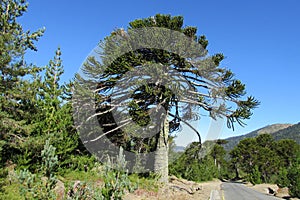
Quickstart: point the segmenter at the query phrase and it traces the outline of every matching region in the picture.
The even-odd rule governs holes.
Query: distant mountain
[[[275,140],[286,139],[292,139],[296,140],[299,145],[300,143],[300,123],[294,125],[292,124],[277,124],[269,125],[267,126],[251,132],[247,134],[239,136],[227,138],[228,143],[223,145],[226,151],[230,151],[231,150],[242,140],[246,138],[252,138],[257,136],[261,134],[272,134]]]
[[[177,152],[184,152],[185,148],[184,146],[175,146],[174,151]]]
[[[295,140],[299,145],[300,143],[300,123],[296,124],[287,128],[280,130],[272,134],[275,140],[286,139],[291,139]]]
[[[261,134],[272,134],[272,135],[276,141],[280,140],[281,139],[291,139],[295,140],[299,145],[300,143],[300,123],[297,124],[277,124],[269,125],[251,132],[247,134],[239,136],[227,138],[225,140],[229,143],[221,145],[225,148],[225,150],[228,152],[234,148],[240,141],[246,138],[253,138]],[[202,145],[201,154],[206,155],[212,148],[215,143],[212,141],[205,141]],[[175,149],[176,152],[182,152],[184,151],[186,147],[180,146],[176,146]]]

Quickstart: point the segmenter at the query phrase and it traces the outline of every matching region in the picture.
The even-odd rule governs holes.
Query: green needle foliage
[[[299,150],[296,154],[297,156],[296,161],[293,163],[288,172],[288,176],[287,176],[290,181],[289,190],[290,188],[290,193],[292,196],[300,198],[300,152]]]
[[[209,181],[214,178],[218,178],[222,179],[224,178],[228,178],[227,167],[227,162],[225,159],[226,152],[221,145],[226,141],[220,140],[216,142],[210,141],[205,142],[200,148],[199,143],[195,142],[191,143],[186,149],[174,162],[170,164],[170,174],[183,178],[190,180],[201,182],[202,181]]]
[[[265,183],[277,183],[281,187],[297,188],[298,187],[296,183],[299,178],[299,174],[296,173],[298,165],[297,156],[300,151],[300,146],[294,140],[284,139],[275,142],[271,134],[262,134],[254,138],[247,138],[239,142],[239,143],[230,153],[232,166],[236,171],[246,173],[246,178],[254,184]],[[294,181],[292,185],[291,181]]]
[[[131,192],[135,189],[128,176],[128,172],[125,171],[126,162],[125,158],[123,154],[123,150],[124,149],[120,148],[119,154],[117,157],[116,161],[110,161],[109,159],[109,162],[105,164],[104,177],[104,186],[102,189],[102,194],[105,200],[106,199],[122,199],[122,197],[127,191]],[[116,166],[115,170],[111,167],[115,167]],[[115,164],[114,164],[110,162],[115,162]]]
[[[58,48],[55,55],[54,59],[49,61],[49,64],[45,68],[45,74],[41,82],[38,98],[38,107],[40,111],[36,114],[34,122],[35,129],[32,133],[32,137],[37,138],[37,147],[44,144],[46,139],[50,139],[51,143],[55,148],[60,161],[60,167],[64,167],[71,162],[71,156],[74,155],[79,145],[79,137],[73,125],[72,108],[68,98],[70,98],[69,91],[70,93],[70,86],[66,84],[59,84],[60,78],[63,73],[63,68],[60,48]]]
[[[36,41],[43,35],[44,28],[32,33],[29,31],[24,31],[22,27],[17,21],[27,9],[27,4],[22,0],[4,0],[0,2],[0,55],[0,120],[1,158],[2,164],[8,159],[14,156],[19,150],[20,145],[32,129],[30,123],[30,116],[35,110],[34,102],[35,98],[35,90],[33,85],[30,85],[30,77],[35,77],[36,75],[41,69],[35,66],[29,65],[24,61],[24,55],[27,50],[36,50],[34,43]]]
[[[127,30],[121,29],[115,30],[99,44],[98,51],[86,61],[82,69],[82,74],[77,74],[77,84],[94,83],[97,109],[97,118],[103,129],[103,136],[108,136],[116,145],[121,145],[127,150],[132,150],[129,144],[134,141],[143,152],[152,151],[160,152],[154,162],[164,162],[157,165],[166,167],[167,163],[168,142],[168,134],[179,129],[182,123],[188,124],[188,120],[195,120],[200,118],[200,110],[207,111],[211,118],[226,117],[228,127],[233,128],[235,123],[243,125],[245,120],[250,118],[252,109],[260,103],[252,97],[242,99],[245,94],[245,86],[241,81],[236,79],[230,70],[220,67],[220,63],[224,58],[223,54],[208,55],[206,48],[208,44],[205,36],[197,36],[197,27],[183,26],[183,17],[157,14],[156,16],[130,22]],[[159,133],[151,138],[134,137],[134,130],[152,123],[160,127]],[[128,119],[120,118],[121,124],[116,124],[111,112],[119,112],[124,109],[133,120],[128,123]],[[167,115],[162,114],[157,116],[151,122],[149,116],[154,113],[152,107],[160,106],[167,111]],[[166,36],[171,32],[163,32],[167,29],[181,35],[173,41],[169,41]],[[170,51],[146,46],[152,44],[169,47]],[[177,73],[184,78],[181,82],[169,77]],[[163,172],[156,168],[154,163],[155,170],[166,180],[167,169]],[[140,28],[151,28],[155,29],[147,29],[143,32],[134,32]],[[146,73],[150,77],[139,75],[140,71]],[[124,75],[131,72],[138,72],[129,76]],[[125,54],[124,49],[133,49]],[[144,34],[145,38],[139,38],[140,34]],[[179,52],[170,52],[174,48]],[[200,134],[196,131],[201,142]],[[221,99],[222,103],[218,103]]]
[[[272,148],[274,141],[271,135],[267,134],[263,134],[255,138],[248,138],[241,141],[230,153],[232,157],[238,164],[242,170],[248,174],[250,180],[254,181],[256,183],[260,182],[254,180],[259,180],[257,177],[257,170],[254,170],[257,166],[261,174],[260,180],[261,178],[265,182],[271,182],[271,175],[278,173],[278,167],[280,163],[279,161],[279,157],[276,153]]]
[[[42,161],[42,165],[40,169],[38,174],[33,174],[27,169],[19,171],[18,179],[21,185],[20,188],[20,193],[27,199],[35,199],[39,200],[50,199],[56,199],[56,195],[53,190],[55,187],[57,180],[55,173],[58,162],[57,154],[56,156],[55,152],[55,148],[50,144],[49,140],[47,140],[43,150],[41,151]]]
[[[55,153],[56,148],[51,145],[50,144],[49,140],[47,140],[45,145],[44,148],[41,153],[42,159],[42,170],[44,170],[43,174],[51,181],[55,177],[53,173],[56,169],[58,162],[58,158],[56,154]]]
[[[72,84],[60,84],[60,78],[64,71],[61,58],[61,52],[59,47],[57,50],[55,56],[46,67],[39,67],[26,63],[24,59],[25,52],[28,50],[36,51],[35,42],[43,35],[44,29],[33,32],[23,30],[17,19],[23,15],[27,10],[28,4],[23,0],[4,0],[0,2],[1,7],[0,24],[0,72],[1,76],[0,81],[0,160],[1,168],[8,163],[17,164],[17,168],[26,168],[32,171],[36,171],[40,166],[42,162],[42,158],[39,154],[42,150],[46,140],[50,139],[51,145],[55,146],[58,157],[60,161],[58,165],[62,168],[68,167],[72,168],[72,161],[73,157],[79,154],[86,154],[75,129],[73,125],[72,108],[70,101]]]

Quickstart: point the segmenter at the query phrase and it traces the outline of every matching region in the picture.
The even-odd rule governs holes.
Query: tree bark
[[[235,179],[239,179],[239,173],[238,169],[237,164],[234,165],[235,169]]]
[[[161,129],[157,138],[157,145],[155,153],[154,164],[154,172],[160,177],[159,180],[160,182],[164,183],[168,183],[168,148],[169,148],[168,144],[169,124],[167,117],[164,117],[162,124]]]

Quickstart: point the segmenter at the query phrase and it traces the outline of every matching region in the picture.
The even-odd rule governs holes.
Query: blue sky
[[[41,27],[47,28],[45,34],[37,44],[38,52],[34,53],[29,52],[26,57],[31,62],[38,65],[46,65],[53,56],[56,49],[59,45],[62,50],[62,57],[65,70],[62,80],[70,80],[77,71],[86,57],[99,41],[109,34],[116,28],[126,28],[129,22],[135,19],[152,16],[158,13],[184,16],[185,25],[197,26],[199,35],[205,34],[209,42],[208,50],[210,54],[222,52],[227,58],[220,64],[232,70],[241,81],[246,84],[247,92],[261,101],[260,107],[255,110],[252,119],[246,121],[247,127],[238,127],[233,131],[223,127],[220,137],[234,136],[246,133],[264,126],[276,123],[296,123],[300,121],[299,114],[300,109],[298,105],[300,98],[299,82],[300,68],[299,62],[300,58],[300,1],[296,0],[276,1],[267,0],[261,1],[256,0],[248,1],[235,0],[203,1],[171,1],[164,0],[158,1],[142,0],[114,1],[101,1],[97,0],[75,1],[66,0],[62,1],[54,0],[43,1],[39,0],[29,0],[29,8],[27,13],[19,20],[25,29],[35,30]],[[188,129],[184,129],[183,133],[179,133],[178,144],[184,145],[197,138]],[[210,124],[209,118],[203,118],[202,121],[193,123],[200,131],[204,140]]]

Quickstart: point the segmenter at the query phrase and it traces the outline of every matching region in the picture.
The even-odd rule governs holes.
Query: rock
[[[169,186],[174,190],[178,190],[185,191],[189,194],[194,194],[195,192],[203,189],[201,185],[196,183],[195,182],[182,179],[180,179],[174,176],[172,176],[168,179],[170,179]]]
[[[63,182],[59,180],[58,180],[54,189],[54,190],[57,195],[57,200],[62,200],[64,199],[65,187]]]
[[[73,197],[75,193],[76,194],[79,190],[79,193],[81,189],[80,186],[81,181],[77,180],[76,179],[75,183],[74,183],[72,188],[68,190],[68,197]]]
[[[289,193],[289,189],[286,187],[282,188],[280,188],[277,190],[277,194],[274,196],[282,198],[286,198],[290,197]]]

